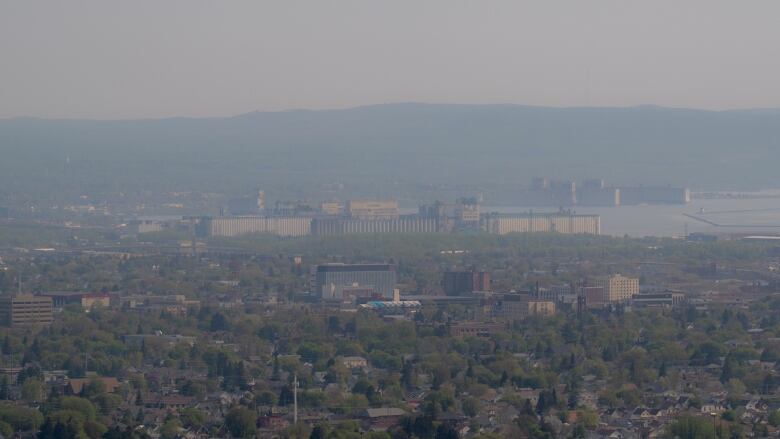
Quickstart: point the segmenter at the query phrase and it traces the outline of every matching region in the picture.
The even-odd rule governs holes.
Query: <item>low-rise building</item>
[[[143,346],[146,341],[155,341],[169,346],[173,346],[182,343],[190,346],[194,346],[196,342],[196,337],[180,335],[176,334],[172,335],[167,335],[160,333],[153,334],[137,334],[125,335],[123,338],[126,345],[131,347],[140,348]]]
[[[633,296],[631,303],[634,307],[641,308],[668,308],[680,306],[685,303],[685,294],[681,292],[667,291],[659,292],[640,293]]]
[[[134,296],[121,297],[123,308],[141,312],[166,312],[173,315],[186,315],[190,309],[200,307],[200,300],[189,299],[183,295],[167,295],[163,296],[149,295],[136,295]]]
[[[603,287],[589,286],[591,287],[582,287],[580,290],[580,296],[584,298],[585,304],[588,309],[601,309],[606,307],[609,303],[608,298]]]
[[[468,322],[464,322],[462,323],[457,323],[450,326],[450,334],[455,337],[473,336],[478,337],[487,337],[494,334],[506,331],[506,326],[502,324],[496,323]]]
[[[398,423],[398,422],[406,413],[401,409],[393,407],[384,407],[382,408],[370,408],[366,409],[362,416],[366,421],[367,425],[366,426],[367,429],[380,430],[386,429]]]
[[[556,310],[556,303],[551,301],[534,299],[532,295],[528,294],[505,294],[500,299],[495,302],[493,314],[498,318],[511,320],[524,318],[530,316],[550,316],[555,314]]]
[[[38,294],[39,296],[46,297],[50,297],[52,300],[52,304],[55,309],[60,309],[70,304],[79,304],[82,309],[89,310],[96,306],[105,307],[109,307],[111,296],[106,293],[74,292],[64,291],[66,292],[46,292]]]
[[[342,301],[345,295],[372,298],[375,293],[377,298],[392,299],[394,290],[396,286],[396,266],[391,264],[325,264],[312,267],[310,283],[311,291],[323,300]]]

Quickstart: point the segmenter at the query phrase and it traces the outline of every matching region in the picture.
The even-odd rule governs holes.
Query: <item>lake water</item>
[[[697,199],[686,205],[650,205],[607,207],[578,207],[573,210],[579,214],[596,214],[601,216],[601,234],[617,236],[629,235],[634,237],[653,236],[682,236],[687,228],[687,232],[722,233],[741,233],[745,232],[780,233],[780,198],[725,198]],[[481,212],[520,213],[528,212],[529,207],[494,207],[484,206]],[[554,207],[530,208],[539,213],[555,211]],[[685,214],[693,215],[719,225],[713,225],[685,216]]]

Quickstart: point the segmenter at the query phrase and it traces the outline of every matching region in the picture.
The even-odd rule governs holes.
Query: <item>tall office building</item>
[[[312,272],[311,286],[312,292],[324,300],[342,300],[351,294],[358,295],[373,296],[391,301],[396,284],[396,267],[391,264],[325,264],[313,267]]]
[[[52,323],[53,319],[53,302],[51,297],[36,296],[30,295],[17,295],[0,297],[0,322],[6,326],[16,326],[47,325]]]
[[[593,281],[593,286],[603,288],[605,298],[611,303],[619,303],[628,301],[639,292],[639,279],[623,276],[619,274],[597,278]]]
[[[491,291],[490,276],[490,272],[471,270],[463,271],[448,271],[444,273],[442,284],[445,294],[449,296],[456,296],[478,291]]]

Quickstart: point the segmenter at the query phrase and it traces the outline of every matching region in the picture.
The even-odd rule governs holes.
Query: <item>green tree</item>
[[[13,427],[10,424],[6,423],[8,422],[0,421],[0,434],[4,435],[3,436],[3,437],[8,438],[12,436],[14,431]]]
[[[99,395],[106,393],[106,387],[102,380],[96,379],[91,379],[83,388],[80,396],[91,400]]]
[[[222,313],[218,312],[213,314],[210,321],[209,328],[212,331],[226,331],[230,330],[230,323],[226,317]]]
[[[108,430],[106,426],[98,422],[92,421],[85,421],[83,425],[83,430],[86,435],[91,439],[100,439]]]
[[[6,404],[2,404],[0,407],[0,420],[9,424],[17,431],[37,431],[44,421],[43,415],[38,410]]]
[[[72,410],[80,413],[84,416],[85,420],[95,420],[97,411],[93,403],[84,398],[69,396],[60,397],[59,404],[61,410]]]
[[[717,437],[713,420],[705,417],[683,416],[669,424],[667,431],[671,437],[682,439],[714,439]]]
[[[21,391],[22,399],[29,403],[35,402],[43,400],[43,385],[38,379],[34,378],[27,378],[22,385]]]
[[[2,375],[0,378],[0,400],[8,400],[10,392],[9,387],[9,377],[6,375]]]
[[[184,427],[192,429],[196,429],[200,428],[205,424],[206,418],[205,413],[195,408],[185,408],[180,410],[179,411],[179,417]]]
[[[177,436],[182,426],[181,422],[175,418],[171,418],[164,422],[160,429],[160,439],[175,439]]]
[[[238,406],[231,409],[226,416],[225,423],[229,431],[234,437],[247,438],[252,436],[256,430],[256,416],[254,412],[244,407]]]
[[[312,430],[310,436],[309,434],[309,439],[327,439],[330,432],[330,430],[326,424],[317,424]]]
[[[107,393],[99,395],[94,399],[94,403],[99,407],[101,413],[106,415],[110,413],[117,408],[122,404],[122,399],[119,395]]]
[[[773,426],[776,427],[780,426],[780,410],[776,410],[772,412],[771,412],[768,418],[768,422]]]
[[[462,405],[462,410],[464,414],[469,417],[475,417],[479,413],[480,409],[480,405],[478,400],[474,398],[470,397],[463,400]]]

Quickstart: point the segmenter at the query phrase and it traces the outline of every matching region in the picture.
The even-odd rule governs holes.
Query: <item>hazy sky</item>
[[[780,0],[589,0],[555,1],[360,0],[262,1],[192,0],[68,1],[0,0],[0,117],[19,116],[113,118],[231,115],[249,111],[300,108],[336,108],[388,102],[506,103],[564,106],[621,106],[643,104],[706,108],[780,107]]]

